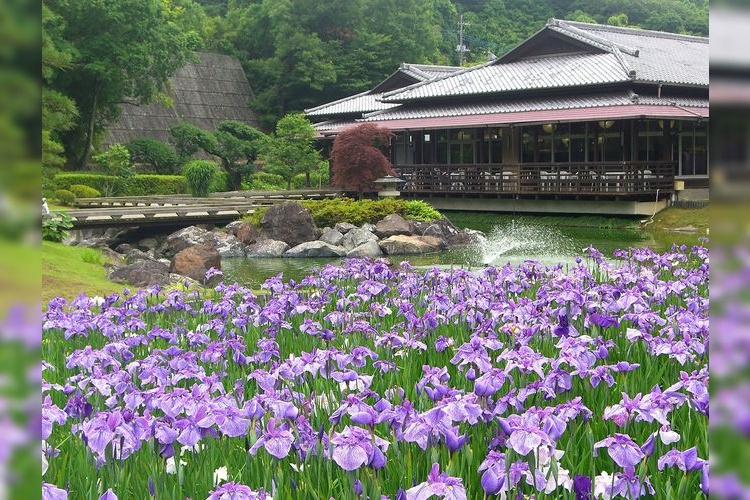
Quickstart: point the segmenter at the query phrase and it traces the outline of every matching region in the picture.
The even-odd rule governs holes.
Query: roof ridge
[[[375,99],[381,102],[395,102],[387,100],[393,96],[420,86],[433,83],[468,73],[468,72],[492,65],[495,61],[490,61],[479,65],[467,67],[452,73],[449,73],[445,75],[441,75],[421,82],[417,82],[408,86],[397,89],[387,92],[381,94],[379,99]]]
[[[574,21],[552,18],[548,21],[548,25],[559,23],[563,23],[569,26],[577,28],[583,31],[587,28],[614,33],[632,34],[657,38],[680,39],[704,43],[709,43],[709,38],[701,36],[675,33],[663,31],[640,28],[615,26],[595,23],[587,23],[579,21]]]
[[[317,106],[312,108],[308,108],[303,110],[305,114],[319,110],[333,105],[342,103],[362,96],[367,95],[372,91],[368,90],[363,92],[353,95],[338,99],[338,100],[328,102]],[[372,95],[377,95],[376,93]]]
[[[563,20],[552,19],[548,21],[548,25],[564,30],[570,31],[578,35],[586,38],[604,46],[614,53],[614,48],[616,48],[629,55],[637,57],[639,56],[639,50],[612,41],[594,34],[590,33],[585,30],[573,25],[568,22]],[[600,25],[591,25],[595,27]]]

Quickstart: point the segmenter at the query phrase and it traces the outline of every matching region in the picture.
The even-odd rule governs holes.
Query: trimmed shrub
[[[197,197],[207,197],[214,177],[216,172],[216,163],[206,160],[194,160],[189,162],[183,167],[182,171],[193,195]]]
[[[100,197],[101,193],[96,189],[86,185],[80,184],[72,184],[69,189],[77,198],[89,198]]]
[[[128,179],[106,176],[101,174],[81,173],[66,173],[57,175],[54,179],[55,189],[69,189],[74,185],[85,185],[103,193],[105,186],[113,186],[112,194],[116,196],[135,196],[181,194],[187,193],[187,182],[183,176],[173,176],[149,174],[136,175]]]
[[[64,189],[57,189],[54,194],[56,199],[62,204],[68,206],[72,205],[76,199],[76,195],[72,192],[68,190]]]
[[[169,146],[157,140],[148,138],[140,138],[129,142],[126,146],[130,154],[131,160],[135,163],[144,164],[153,168],[156,173],[161,174],[175,174],[179,163],[178,154]]]
[[[161,195],[184,194],[188,192],[188,185],[186,179],[182,176],[174,175],[141,174],[130,178],[124,195],[135,196]]]
[[[408,219],[426,222],[429,222],[442,219],[442,214],[428,203],[421,200],[410,200],[405,202],[403,216]]]
[[[430,221],[441,219],[442,215],[430,205],[425,202],[416,202],[390,198],[379,200],[362,199],[358,201],[348,198],[336,198],[321,200],[304,200],[299,202],[310,211],[315,223],[319,227],[331,227],[340,222],[348,222],[358,226],[367,223],[375,223],[390,214],[398,214],[407,219]],[[262,208],[242,218],[257,226],[265,213],[266,209]]]

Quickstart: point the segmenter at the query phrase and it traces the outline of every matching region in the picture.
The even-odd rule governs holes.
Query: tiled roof
[[[493,62],[470,68],[383,94],[383,102],[399,102],[456,96],[497,94],[527,90],[550,89],[578,86],[591,86],[629,81],[708,87],[708,38],[629,28],[625,28],[552,19],[540,34],[547,30],[590,45],[596,52],[584,52],[576,54],[540,55],[521,58],[513,57],[524,44]]]
[[[655,31],[566,21],[550,20],[548,28],[568,36],[580,35],[592,37],[612,43],[622,54],[624,60],[635,72],[635,80],[648,82],[708,86],[709,80],[709,38]]]
[[[549,89],[624,82],[630,81],[630,77],[616,55],[609,53],[601,54],[581,54],[553,55],[527,59],[503,64],[485,64],[447,77],[416,84],[406,88],[383,94],[383,102],[399,102],[436,97],[487,94],[493,94],[534,89]]]
[[[379,101],[381,94],[369,94],[368,91],[305,110],[306,116],[329,116],[365,113],[392,108],[394,104],[387,103]]]
[[[532,111],[541,111],[621,106],[636,104],[659,106],[666,106],[675,105],[683,107],[700,108],[709,108],[709,99],[673,97],[637,96],[627,92],[613,93],[558,97],[541,98],[461,104],[424,106],[412,107],[405,105],[393,109],[366,114],[360,121],[379,121],[447,117],[504,113],[514,113]]]
[[[305,110],[305,114],[312,117],[333,116],[361,114],[391,108],[395,105],[379,101],[382,93],[374,93],[370,90],[361,93],[317,106]],[[401,73],[418,82],[421,82],[455,73],[463,68],[459,67],[402,63],[399,68],[388,80]]]

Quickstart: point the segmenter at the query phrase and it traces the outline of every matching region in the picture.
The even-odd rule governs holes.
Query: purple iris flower
[[[508,445],[519,454],[524,456],[533,451],[543,444],[548,445],[553,445],[549,435],[540,428],[540,420],[538,415],[526,413],[522,417],[512,419],[509,424],[511,431],[508,441]]]
[[[491,370],[485,373],[474,381],[475,383],[475,387],[474,392],[479,396],[491,396],[501,389],[506,379],[506,375],[504,371],[498,368],[492,368]]]
[[[641,478],[635,472],[634,467],[626,467],[623,473],[616,473],[612,487],[611,496],[622,496],[623,498],[636,499],[648,494],[653,495],[655,491],[647,477]]]
[[[599,448],[606,447],[610,458],[621,467],[634,467],[644,458],[645,454],[628,435],[616,433],[613,437],[609,437],[594,444],[595,453]]]
[[[273,497],[261,489],[257,492],[252,490],[247,486],[238,483],[228,482],[219,486],[209,494],[207,500],[269,500]]]
[[[383,453],[387,448],[389,443],[364,429],[359,427],[352,427],[346,426],[342,432],[334,434],[331,443],[336,446],[333,449],[333,460],[341,467],[345,470],[350,471],[356,470],[363,465],[370,465],[376,468],[380,468],[385,465],[385,457]]]
[[[505,454],[494,450],[489,452],[487,456],[480,466],[478,470],[480,472],[484,471],[481,478],[481,484],[483,489],[487,494],[494,495],[498,494],[504,485],[506,473],[505,460]]]
[[[405,492],[407,500],[426,500],[433,496],[444,498],[450,500],[467,500],[466,491],[460,478],[450,477],[445,472],[440,473],[439,464],[434,463],[428,476],[426,481],[409,489]]]
[[[590,476],[579,475],[575,475],[573,482],[573,487],[575,495],[576,500],[591,500],[592,496],[592,482]]]
[[[288,424],[284,424],[280,427],[276,427],[275,419],[271,418],[267,426],[267,429],[253,445],[248,452],[254,456],[262,445],[269,454],[278,459],[283,459],[289,454],[294,438],[290,430],[288,430]]]
[[[706,461],[698,457],[696,446],[682,452],[675,449],[670,450],[659,458],[657,463],[659,470],[663,470],[667,467],[677,467],[686,472],[695,471],[703,468]]]
[[[111,488],[108,488],[99,498],[99,500],[118,500],[118,498]]]
[[[42,482],[42,500],[67,500],[68,496],[68,492],[52,484]]]

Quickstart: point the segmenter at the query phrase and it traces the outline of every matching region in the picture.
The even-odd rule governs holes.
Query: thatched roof
[[[107,128],[103,146],[117,143],[124,144],[133,139],[147,137],[169,142],[169,128],[182,121],[186,121],[207,130],[214,130],[220,121],[227,120],[237,120],[258,127],[258,119],[249,106],[250,101],[253,97],[252,90],[239,61],[233,57],[212,53],[196,53],[199,62],[189,64],[178,70],[169,81],[169,93],[173,101],[173,106],[168,108],[158,103],[152,103],[147,105],[125,104],[121,106],[122,113],[118,121]]]

